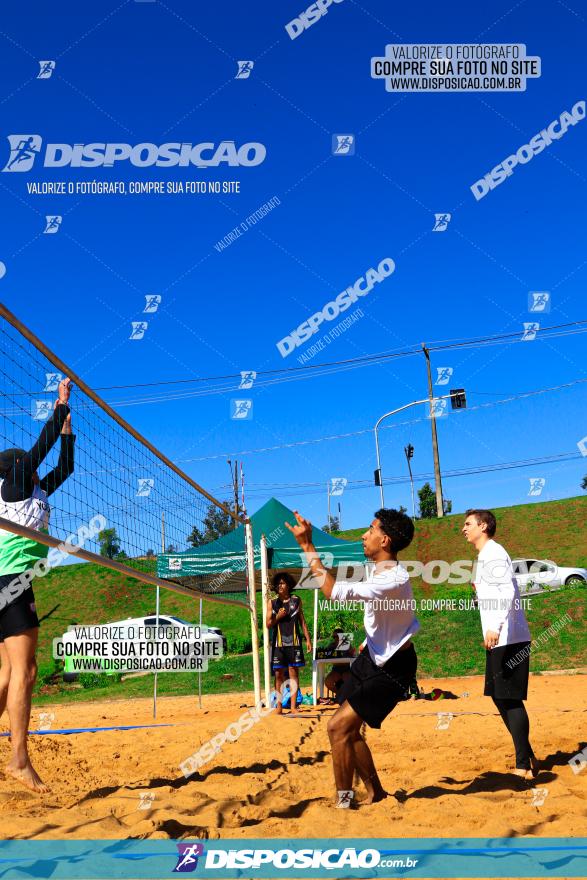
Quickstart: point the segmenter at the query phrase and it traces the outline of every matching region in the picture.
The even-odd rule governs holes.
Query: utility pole
[[[434,400],[431,371],[431,366],[429,352],[424,343],[421,343],[426,360],[428,383],[428,393],[430,405],[430,415],[434,464],[437,517],[444,517],[444,507],[439,456],[436,423],[436,418],[434,412],[433,401]]]
[[[238,462],[234,461],[234,475],[232,468],[232,462],[229,458],[227,461],[231,476],[231,481],[234,498],[235,519],[233,523],[233,529],[238,528],[239,504],[238,477]]]

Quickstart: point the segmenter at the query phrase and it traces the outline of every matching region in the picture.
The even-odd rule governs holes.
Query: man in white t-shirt
[[[510,558],[503,546],[495,541],[496,519],[491,511],[483,509],[469,509],[466,514],[463,533],[479,552],[474,579],[474,585],[480,612],[486,657],[485,695],[491,696],[513,740],[516,754],[516,774],[530,780],[537,771],[537,763],[529,741],[529,720],[523,702],[527,697],[531,637]]]
[[[362,583],[336,582],[334,576],[323,565],[312,542],[312,524],[294,511],[297,526],[286,524],[302,549],[326,599],[364,602],[365,648],[350,668],[350,675],[337,694],[340,707],[328,722],[328,734],[331,742],[338,807],[347,808],[353,805],[353,776],[356,768],[367,790],[367,804],[381,800],[387,796],[378,777],[370,750],[360,732],[363,723],[378,729],[397,703],[405,698],[416,673],[417,659],[411,638],[420,629],[415,614],[415,603],[407,571],[397,560],[397,553],[409,546],[414,535],[414,525],[409,517],[395,510],[381,509],[375,513],[375,517],[362,538],[365,557],[376,563],[374,569]]]

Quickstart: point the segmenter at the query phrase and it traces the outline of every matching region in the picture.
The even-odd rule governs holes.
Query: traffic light
[[[458,409],[465,409],[467,406],[465,389],[451,389],[450,392],[451,403],[451,407],[453,410]]]
[[[378,468],[374,470],[374,476],[375,486],[382,486],[381,477],[381,470],[382,469]]]
[[[404,449],[406,457],[408,461],[413,457],[414,453],[414,449],[413,445],[409,444]]]

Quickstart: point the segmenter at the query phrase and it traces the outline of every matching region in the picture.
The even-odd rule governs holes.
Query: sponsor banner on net
[[[108,673],[141,671],[154,672],[166,672],[207,671],[209,658],[217,659],[223,655],[222,639],[208,634],[207,628],[189,625],[138,625],[126,624],[112,625],[72,626],[66,634],[53,640],[53,658],[60,660],[68,660],[72,671],[82,673]]]
[[[277,878],[385,878],[405,876],[416,878],[465,876],[475,878],[500,876],[517,877],[583,877],[587,838],[422,838],[418,839],[366,838],[295,839],[291,837],[283,839],[163,840],[64,840],[0,841],[0,855],[7,871],[33,871],[41,860],[49,865],[52,875],[63,880],[90,880],[98,875],[104,879],[159,878],[181,873],[204,877]],[[139,796],[147,809],[152,807],[152,799]]]
[[[526,56],[526,44],[387,44],[385,57],[371,57],[371,78],[385,80],[386,92],[432,92],[476,92],[525,91],[527,79],[541,77],[541,59],[537,56]]]

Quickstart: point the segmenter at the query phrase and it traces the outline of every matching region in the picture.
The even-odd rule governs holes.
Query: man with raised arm
[[[362,583],[336,582],[334,577],[323,565],[312,542],[312,524],[294,511],[297,525],[286,524],[303,551],[326,599],[364,602],[365,649],[351,666],[349,679],[340,688],[338,699],[341,705],[328,722],[328,734],[331,743],[338,809],[354,806],[353,776],[356,769],[367,790],[367,804],[379,801],[387,796],[378,776],[370,750],[360,732],[363,722],[374,728],[380,728],[383,721],[400,701],[404,699],[416,674],[417,658],[411,639],[420,627],[414,612],[415,604],[407,571],[398,561],[397,554],[411,543],[414,533],[413,520],[394,509],[380,509],[362,538],[365,557],[376,563],[374,569]]]
[[[27,739],[31,708],[31,697],[37,671],[36,656],[39,622],[36,609],[31,572],[36,562],[47,557],[49,549],[46,545],[6,530],[0,530],[0,716],[7,707],[10,725],[12,756],[5,771],[33,791],[42,793],[48,790],[31,763],[27,746]],[[66,378],[59,383],[59,396],[52,416],[44,426],[38,440],[29,451],[13,447],[0,453],[0,518],[36,531],[48,531],[50,506],[47,500],[74,470],[74,437],[72,433],[69,401],[71,386],[70,380]],[[61,434],[61,447],[57,466],[40,480],[37,470],[56,442]]]

